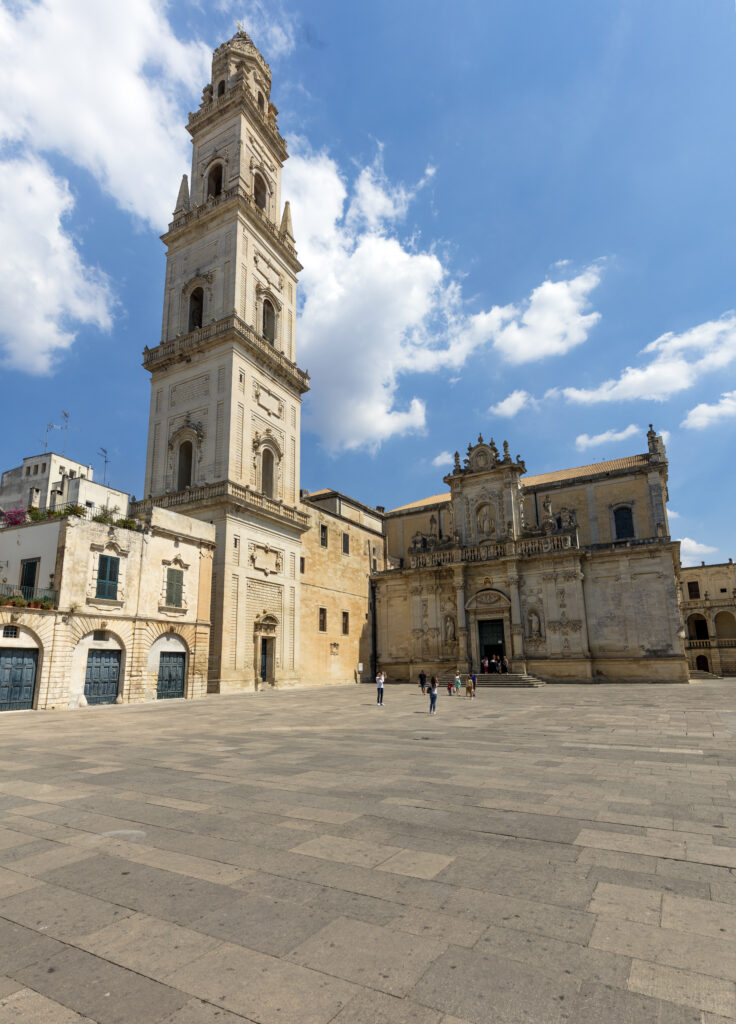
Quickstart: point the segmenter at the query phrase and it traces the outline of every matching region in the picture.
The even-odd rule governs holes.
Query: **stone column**
[[[456,604],[458,628],[458,638],[459,648],[458,667],[469,670],[468,639],[468,632],[465,605],[465,589],[464,566],[460,565],[454,568],[453,586],[456,593]]]
[[[519,590],[519,575],[509,575],[509,582],[511,601],[511,640],[513,664],[510,668],[514,671],[526,672],[526,662],[524,654],[523,635],[523,627],[521,617],[521,610]]]

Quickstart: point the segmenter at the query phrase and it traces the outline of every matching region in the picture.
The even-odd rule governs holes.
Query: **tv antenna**
[[[63,449],[62,454],[65,455],[66,451],[67,435],[69,430],[78,431],[80,428],[71,428],[69,424],[70,414],[66,411],[62,409],[62,416],[64,421],[63,425],[64,426],[56,429],[63,429],[64,434],[63,443]]]
[[[52,423],[48,423],[46,427],[45,433],[45,437],[43,443],[43,449],[45,454],[48,450],[48,445],[49,431],[54,430],[54,429],[59,430],[64,429],[60,426],[56,425]]]
[[[97,454],[102,456],[104,461],[103,485],[106,485],[107,479],[107,468],[110,461],[107,449],[101,447]]]

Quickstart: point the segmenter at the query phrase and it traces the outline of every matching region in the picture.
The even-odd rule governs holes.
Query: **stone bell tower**
[[[296,256],[289,203],[281,204],[281,172],[288,153],[277,127],[277,109],[270,100],[271,70],[245,31],[241,31],[213,52],[212,79],[204,88],[199,109],[189,115],[187,127],[193,143],[191,182],[183,176],[171,224],[162,239],[168,248],[161,343],[145,350],[143,364],[152,377],[144,503],[167,507],[215,523],[218,532],[213,578],[210,689],[226,691],[294,680],[297,662],[298,608],[297,571],[301,537],[310,519],[299,507],[300,422],[301,397],[308,389],[308,377],[295,362],[296,276],[301,267]]]

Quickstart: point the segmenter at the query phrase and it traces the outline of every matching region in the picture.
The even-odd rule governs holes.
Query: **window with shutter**
[[[167,574],[166,604],[171,607],[182,607],[183,601],[183,570],[168,568]]]
[[[119,569],[119,558],[110,556],[100,555],[99,559],[97,580],[96,597],[109,600],[116,600],[117,596]]]

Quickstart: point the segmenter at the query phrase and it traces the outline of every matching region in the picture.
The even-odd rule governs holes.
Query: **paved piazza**
[[[535,690],[483,690],[475,702],[441,694],[436,718],[416,688],[387,687],[385,709],[376,708],[373,688],[279,692],[56,713],[0,714],[0,1023],[5,1024],[128,1024],[234,1024],[243,1020],[289,1024],[558,1024],[711,1024],[736,1019],[736,681],[682,686],[550,686]]]

